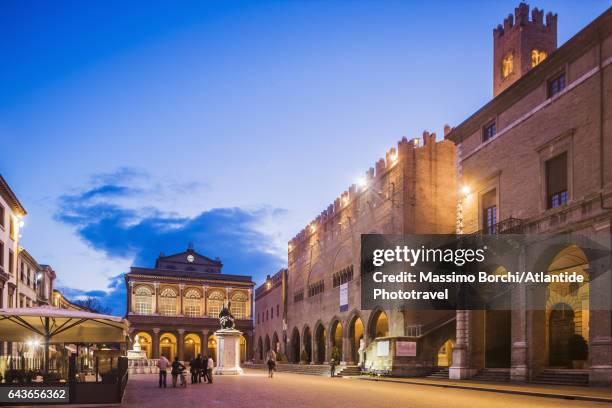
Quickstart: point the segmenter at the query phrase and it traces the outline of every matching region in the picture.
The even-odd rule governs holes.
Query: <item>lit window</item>
[[[497,203],[496,190],[491,190],[482,196],[482,207],[483,211],[482,215],[483,229],[485,234],[497,234]]]
[[[550,80],[548,84],[548,97],[552,97],[557,94],[564,90],[566,86],[566,78],[565,73],[563,73],[559,75]]]
[[[483,127],[483,142],[485,142],[491,139],[495,136],[496,132],[496,125],[494,120]]]
[[[176,314],[177,304],[176,300],[177,298],[177,294],[175,290],[171,288],[166,288],[161,292],[160,299],[160,314],[166,316],[175,316]]]
[[[531,57],[532,67],[536,66],[540,63],[547,57],[547,53],[544,51],[542,51],[535,49],[531,51]]]
[[[503,58],[501,67],[502,77],[502,78],[506,78],[511,74],[513,73],[513,53],[509,53]]]
[[[194,289],[189,289],[185,295],[184,301],[185,315],[188,317],[199,317],[201,312],[201,297],[198,291]]]
[[[247,308],[248,296],[243,292],[234,292],[231,297],[231,309],[230,311],[236,319],[242,319],[246,318],[247,313],[246,312]]]
[[[568,204],[567,169],[567,157],[566,153],[562,153],[546,162],[546,180],[547,208],[554,208]]]
[[[218,317],[222,307],[224,303],[225,297],[222,291],[213,291],[208,295],[207,304],[208,316],[213,317]]]

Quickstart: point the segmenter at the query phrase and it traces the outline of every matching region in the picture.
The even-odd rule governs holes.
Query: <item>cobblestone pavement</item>
[[[215,376],[213,384],[189,384],[186,389],[177,388],[158,389],[156,375],[134,375],[130,377],[122,407],[162,407],[166,408],[183,407],[234,407],[238,408],[295,407],[337,408],[346,407],[357,408],[362,407],[435,408],[440,407],[465,408],[492,407],[498,408],[527,407],[579,407],[612,406],[611,404],[494,393],[488,392],[431,387],[419,385],[363,381],[355,379],[330,378],[283,373],[276,373],[274,379],[268,379],[266,373],[260,370],[247,370],[243,376]]]

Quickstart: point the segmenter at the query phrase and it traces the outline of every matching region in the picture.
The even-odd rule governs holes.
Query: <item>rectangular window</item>
[[[9,272],[11,275],[14,274],[14,253],[13,251],[9,249],[9,254],[8,263],[9,261],[8,268]]]
[[[545,165],[546,177],[546,189],[547,209],[554,208],[568,204],[567,169],[567,153],[563,153],[547,161]]]
[[[0,204],[0,225],[1,227],[5,227],[5,210],[4,206]]]
[[[566,86],[566,77],[565,73],[562,73],[548,81],[548,97],[550,98],[564,90]]]
[[[15,231],[14,218],[11,216],[9,216],[9,234],[11,239],[14,240],[15,240]]]
[[[3,269],[4,269],[4,243],[0,241],[0,268]]]
[[[485,142],[491,139],[495,136],[496,132],[496,125],[494,120],[483,127],[483,142]]]
[[[493,189],[482,196],[482,220],[483,230],[485,234],[497,234],[497,202],[496,191],[497,190]]]
[[[279,315],[279,305],[277,305],[276,309],[276,313],[278,317]]]

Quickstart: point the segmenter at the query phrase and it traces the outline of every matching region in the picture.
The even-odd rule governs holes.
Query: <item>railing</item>
[[[525,223],[523,219],[510,217],[503,220],[486,228],[476,231],[468,235],[498,234],[519,234],[524,232],[525,228]]]

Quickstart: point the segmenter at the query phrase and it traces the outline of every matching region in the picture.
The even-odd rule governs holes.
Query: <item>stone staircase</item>
[[[545,369],[536,377],[531,381],[532,383],[543,384],[565,385],[572,386],[589,386],[589,377],[588,370],[553,369]]]
[[[336,376],[343,377],[356,376],[360,376],[361,374],[361,368],[357,366],[353,365],[347,365],[345,366],[337,366],[336,369]]]
[[[297,374],[323,376],[330,377],[330,369],[329,365],[321,365],[299,364],[277,363],[276,366],[276,371]],[[257,369],[268,370],[267,365],[263,364],[249,364],[244,366],[244,368],[252,368]],[[340,369],[337,367],[337,371]]]
[[[472,380],[488,382],[510,382],[510,368],[485,368],[480,371],[474,376],[470,378]]]
[[[447,367],[435,367],[432,372],[428,375],[427,374],[426,378],[449,379],[449,368]]]

